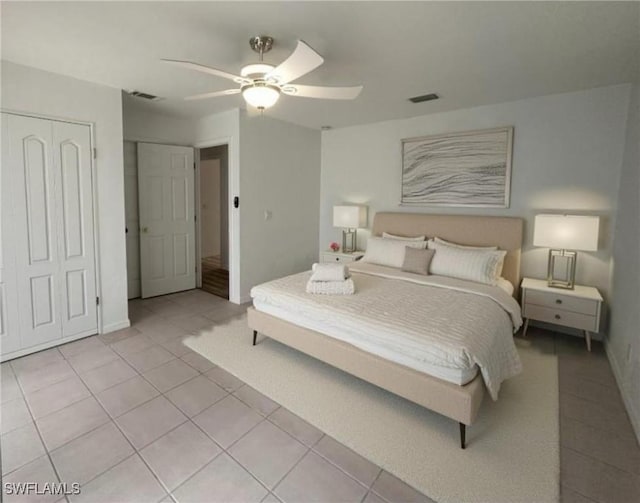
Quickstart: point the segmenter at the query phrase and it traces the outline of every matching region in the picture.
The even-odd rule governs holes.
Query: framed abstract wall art
[[[483,207],[508,208],[510,201],[510,187],[513,133],[513,127],[501,128],[452,133],[402,140],[402,190],[401,205]]]

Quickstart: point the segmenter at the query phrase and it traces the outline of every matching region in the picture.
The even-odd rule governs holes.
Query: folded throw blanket
[[[315,281],[309,280],[306,285],[306,292],[310,294],[341,295],[351,295],[355,293],[355,285],[353,279],[350,278],[342,281]]]
[[[342,264],[326,263],[314,263],[312,267],[313,272],[310,281],[314,282],[343,281],[350,276],[348,267]]]

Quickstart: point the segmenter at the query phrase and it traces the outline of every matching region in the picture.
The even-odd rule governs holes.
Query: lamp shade
[[[599,218],[592,216],[564,215],[541,214],[535,216],[534,237],[533,244],[536,246],[569,250],[596,251],[598,247]]]
[[[348,205],[343,206],[333,206],[333,227],[348,228],[352,229],[366,227],[367,219],[367,206]]]

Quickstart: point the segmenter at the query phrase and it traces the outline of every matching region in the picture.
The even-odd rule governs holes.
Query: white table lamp
[[[367,206],[354,205],[333,206],[333,226],[343,228],[343,237],[342,250],[346,253],[350,253],[356,251],[356,233],[357,229],[366,226],[367,220]]]
[[[598,245],[599,217],[591,216],[565,215],[542,214],[535,217],[533,245],[550,248],[549,253],[547,278],[549,287],[573,289],[575,284],[575,277],[577,250],[584,251],[597,251]],[[565,260],[565,271],[560,277],[556,276],[556,261],[559,257]]]

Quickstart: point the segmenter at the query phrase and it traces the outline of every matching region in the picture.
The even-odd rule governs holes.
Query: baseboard
[[[90,329],[90,330],[66,337],[45,342],[38,345],[1,355],[0,360],[2,362],[25,356],[51,348],[65,344],[77,340],[97,334],[96,333],[96,329]]]
[[[635,410],[631,398],[628,394],[622,374],[621,368],[614,354],[610,349],[606,339],[605,339],[604,344],[605,350],[624,403],[626,409],[639,444],[640,444],[640,411]]]
[[[102,332],[100,333],[105,334],[126,328],[130,327],[131,325],[130,321],[131,320],[127,319],[122,321],[105,325],[103,325]]]

